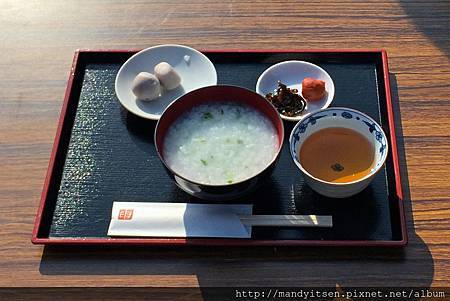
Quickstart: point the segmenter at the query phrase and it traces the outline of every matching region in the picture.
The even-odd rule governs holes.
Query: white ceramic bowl
[[[381,127],[371,118],[365,114],[356,110],[347,108],[332,107],[311,114],[296,124],[292,131],[289,139],[290,147],[290,152],[293,160],[304,176],[306,183],[315,191],[327,197],[340,198],[348,197],[357,194],[367,187],[378,172],[380,171],[386,160],[388,152],[388,145],[386,136]],[[322,180],[311,175],[301,164],[298,157],[298,153],[304,141],[312,134],[318,131],[330,127],[339,127],[348,128],[356,131],[366,137],[372,144],[375,151],[374,166],[368,175],[358,180],[345,183],[333,183]]]
[[[188,92],[203,87],[217,84],[217,74],[214,66],[210,60],[202,53],[192,48],[181,45],[160,45],[145,49],[135,54],[124,63],[118,72],[115,83],[115,88],[116,94],[121,104],[129,111],[139,116],[147,119],[158,120],[165,109],[170,103]],[[150,101],[145,101],[137,100],[131,89],[133,80],[138,73],[145,72],[153,73],[154,66],[163,61],[168,62],[182,78],[181,84],[178,88],[168,91],[164,90],[160,98]]]
[[[300,115],[293,117],[284,116],[283,113],[279,115],[285,120],[294,121],[298,121],[308,114],[328,107],[334,98],[335,90],[334,84],[329,74],[322,68],[312,63],[301,61],[284,61],[270,67],[263,72],[258,79],[256,86],[256,92],[261,95],[265,96],[267,93],[274,92],[278,86],[278,81],[280,81],[289,88],[295,88],[301,93],[302,88],[301,84],[304,78],[309,77],[325,81],[326,94],[323,99],[317,101],[307,102],[307,105],[304,111]]]

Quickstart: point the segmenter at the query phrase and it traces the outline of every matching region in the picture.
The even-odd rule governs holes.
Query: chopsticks
[[[324,215],[238,215],[242,223],[247,226],[272,226],[295,227],[333,227],[332,216]]]

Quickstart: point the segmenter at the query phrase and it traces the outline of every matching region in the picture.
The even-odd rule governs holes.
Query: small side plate
[[[325,81],[326,94],[324,98],[318,101],[313,102],[309,101],[304,111],[299,115],[294,117],[290,117],[280,114],[282,119],[290,121],[298,121],[308,114],[328,107],[331,103],[334,97],[335,89],[333,81],[329,74],[325,70],[318,66],[309,62],[292,60],[294,61],[285,61],[274,65],[265,70],[258,79],[256,86],[256,92],[261,95],[265,96],[267,93],[274,92],[278,86],[278,81],[280,81],[289,88],[299,90],[301,95],[302,88],[301,84],[304,78],[309,77]]]
[[[118,72],[115,83],[115,92],[121,104],[129,111],[134,114],[147,119],[158,120],[165,109],[170,103],[186,93],[201,87],[213,85],[217,85],[217,75],[215,67],[209,59],[202,53],[192,48],[181,45],[159,45],[142,50],[131,57],[124,63]],[[138,73],[143,72],[153,73],[154,66],[163,61],[169,63],[175,69],[182,79],[181,85],[176,89],[168,91],[164,91],[160,97],[152,101],[144,101],[138,100],[132,92],[131,88],[133,80]]]

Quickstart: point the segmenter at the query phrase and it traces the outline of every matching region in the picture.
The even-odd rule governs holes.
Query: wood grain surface
[[[349,1],[218,1],[24,1],[2,0],[0,4],[0,203],[0,287],[184,287],[241,286],[340,286],[450,286],[450,1]],[[45,248],[30,244],[31,233],[52,145],[73,54],[76,48],[99,48],[114,49],[141,48],[164,43],[177,43],[205,49],[384,48],[388,51],[397,124],[406,211],[410,243],[406,248],[393,250],[379,249],[271,248],[246,249],[234,248],[191,248],[181,249],[159,248],[118,248],[101,250],[93,248]],[[38,290],[25,293],[37,300],[54,299],[54,292],[38,299]],[[79,291],[63,290],[68,300],[75,300]],[[189,300],[202,300],[201,294],[193,292]],[[12,290],[12,296],[20,291]]]

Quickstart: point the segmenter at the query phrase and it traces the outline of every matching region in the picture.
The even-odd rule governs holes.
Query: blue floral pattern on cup
[[[368,127],[370,133],[374,133],[375,137],[375,138],[381,145],[379,149],[379,152],[382,154],[386,148],[386,141],[383,141],[383,136],[380,129],[378,127],[375,123],[366,121],[367,120],[363,120],[363,121]]]
[[[341,116],[344,118],[348,119],[352,119],[353,118],[352,114],[349,114],[351,113],[344,111],[346,112],[342,112]]]
[[[308,117],[300,121],[293,131],[291,138],[294,141],[291,141],[291,150],[293,154],[297,155],[297,146],[299,141],[301,137],[307,130],[309,126],[315,126],[319,120],[325,117],[337,118],[341,118],[349,120],[355,118],[355,121],[360,122],[366,125],[369,132],[374,135],[375,139],[380,145],[378,149],[380,156],[383,156],[385,151],[387,150],[387,141],[382,133],[382,129],[375,123],[371,120],[355,111],[351,110],[347,110],[344,108],[328,108],[328,109],[314,113]]]

